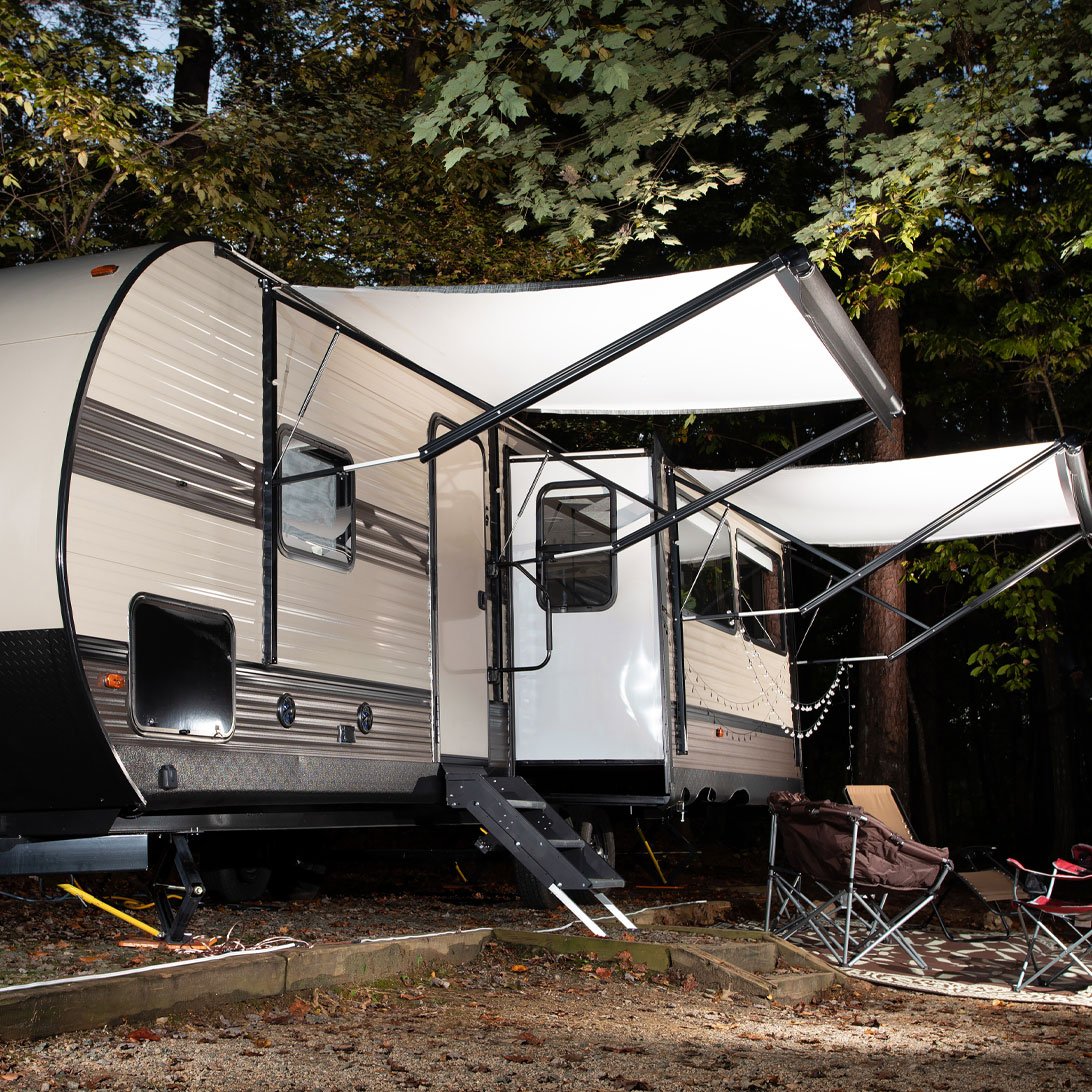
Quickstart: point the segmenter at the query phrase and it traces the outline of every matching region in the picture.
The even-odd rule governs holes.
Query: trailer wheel
[[[261,899],[268,889],[273,869],[265,865],[252,865],[250,866],[227,866],[202,869],[201,875],[210,894],[220,901],[233,904]]]
[[[604,808],[573,808],[557,810],[588,844],[614,868],[616,858],[615,835],[609,814]],[[521,900],[525,906],[535,909],[551,909],[558,904],[547,888],[525,866],[515,863],[515,882]],[[579,896],[576,901],[583,901],[585,896]]]

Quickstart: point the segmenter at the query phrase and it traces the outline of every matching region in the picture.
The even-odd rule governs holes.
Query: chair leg
[[[925,904],[919,901],[908,908],[893,921],[887,918],[878,910],[861,900],[865,909],[882,931],[877,935],[870,936],[867,943],[862,946],[847,965],[851,965],[861,959],[880,944],[889,939],[898,944],[923,972],[928,969],[925,961],[914,946],[902,932],[902,928]],[[932,901],[931,896],[927,901]]]
[[[1035,918],[1035,928],[1030,933],[1025,929],[1028,940],[1028,948],[1020,973],[1013,989],[1018,992],[1039,979],[1043,980],[1044,984],[1050,984],[1072,969],[1075,964],[1092,977],[1092,969],[1078,953],[1079,949],[1089,946],[1092,941],[1092,929],[1082,933],[1078,928],[1072,927],[1076,938],[1068,943],[1053,932],[1041,918]],[[1035,945],[1043,934],[1050,938],[1060,951],[1040,967],[1035,952]],[[1047,972],[1062,963],[1056,972],[1048,978],[1044,978]],[[1034,973],[1028,975],[1029,966],[1034,968]]]

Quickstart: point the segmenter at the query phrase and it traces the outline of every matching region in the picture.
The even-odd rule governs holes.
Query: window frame
[[[729,569],[727,591],[726,611],[718,612],[725,617],[715,617],[698,610],[687,612],[684,597],[692,582],[686,576],[687,567],[699,566],[700,561],[684,561],[679,557],[679,574],[680,580],[679,597],[683,621],[695,621],[715,627],[729,634],[739,633],[737,596],[738,586],[735,557],[734,528],[730,520],[724,519],[718,514],[716,519],[717,529],[715,536],[718,540],[723,536],[727,539],[728,552],[718,557],[707,558],[701,572],[702,577],[712,569],[720,568],[726,563]],[[706,511],[698,514],[712,516],[711,512]]]
[[[737,611],[743,611],[743,593],[744,585],[740,571],[740,558],[747,556],[745,551],[739,548],[741,539],[749,548],[770,558],[773,563],[770,571],[776,574],[778,602],[775,609],[783,611],[786,606],[784,559],[780,552],[776,553],[741,530],[736,529],[733,539],[733,552],[736,587]],[[755,645],[783,654],[787,648],[785,625],[786,614],[777,615],[780,620],[778,640],[773,640],[761,618],[739,617],[740,628]],[[772,607],[764,602],[759,610],[768,610]],[[759,634],[754,633],[755,627],[761,627],[763,632]],[[750,564],[760,567],[758,562],[751,558]]]
[[[567,497],[596,499],[606,496],[609,501],[609,543],[614,544],[617,536],[617,490],[605,484],[579,480],[548,483],[539,490],[536,500],[536,546],[538,587],[535,594],[540,607],[545,610],[547,606],[544,590],[549,586],[549,565],[558,563],[543,561],[545,516],[545,503],[551,493],[560,493]],[[549,608],[552,613],[591,613],[609,610],[616,601],[618,592],[616,555],[609,552],[609,595],[605,602],[589,605],[563,606],[550,599]]]
[[[275,490],[274,511],[275,536],[279,552],[286,557],[307,561],[335,571],[347,573],[354,569],[357,556],[355,470],[344,475],[332,474],[335,489],[347,488],[350,513],[348,528],[347,559],[334,552],[316,553],[312,550],[289,543],[285,540],[284,515],[284,485]],[[329,458],[331,464],[339,461],[341,466],[352,465],[353,457],[348,450],[317,436],[282,425],[277,432],[278,457],[281,461],[281,477],[292,477],[284,471],[284,457],[287,450],[286,442],[302,442],[315,450],[320,456]],[[343,484],[339,479],[346,479]]]
[[[130,600],[128,615],[128,636],[126,706],[129,722],[136,733],[143,736],[221,743],[231,739],[235,732],[237,719],[236,634],[234,619],[228,611],[203,604],[173,599],[150,593],[139,593]],[[219,729],[202,730],[173,724],[147,723],[148,717],[140,717],[150,700],[148,693],[153,687],[152,681],[142,683],[145,657],[143,631],[146,625],[141,616],[147,611],[156,611],[170,618],[176,625],[215,626],[222,627],[228,687],[229,723],[219,725]]]

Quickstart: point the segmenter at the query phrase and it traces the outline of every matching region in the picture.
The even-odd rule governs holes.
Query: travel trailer
[[[625,922],[606,894],[623,880],[562,818],[589,806],[664,807],[699,796],[763,800],[770,790],[800,785],[782,549],[793,537],[728,500],[849,432],[900,413],[902,408],[807,256],[793,251],[752,267],[584,286],[480,292],[294,288],[215,242],[190,242],[0,271],[0,375],[9,421],[0,442],[0,484],[9,520],[0,553],[0,670],[9,711],[0,744],[0,875],[153,868],[164,934],[179,939],[204,889],[189,841],[196,834],[472,820],[515,856],[530,878],[599,932],[575,897],[590,894]],[[513,416],[525,410],[672,412],[863,400],[868,411],[763,468],[707,489],[652,451],[570,456]]]

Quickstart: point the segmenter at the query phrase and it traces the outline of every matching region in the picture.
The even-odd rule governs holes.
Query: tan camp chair
[[[952,851],[957,866],[953,874],[968,888],[976,898],[1000,919],[1006,937],[1012,934],[1008,917],[1014,913],[1012,874],[1004,870],[992,857],[995,847],[975,846]],[[890,829],[910,840],[918,840],[897,796],[889,785],[850,785],[845,788],[846,799],[877,819]],[[932,909],[948,940],[955,939],[941,916],[939,905],[947,891],[945,891]],[[1021,890],[1018,897],[1027,897]]]

